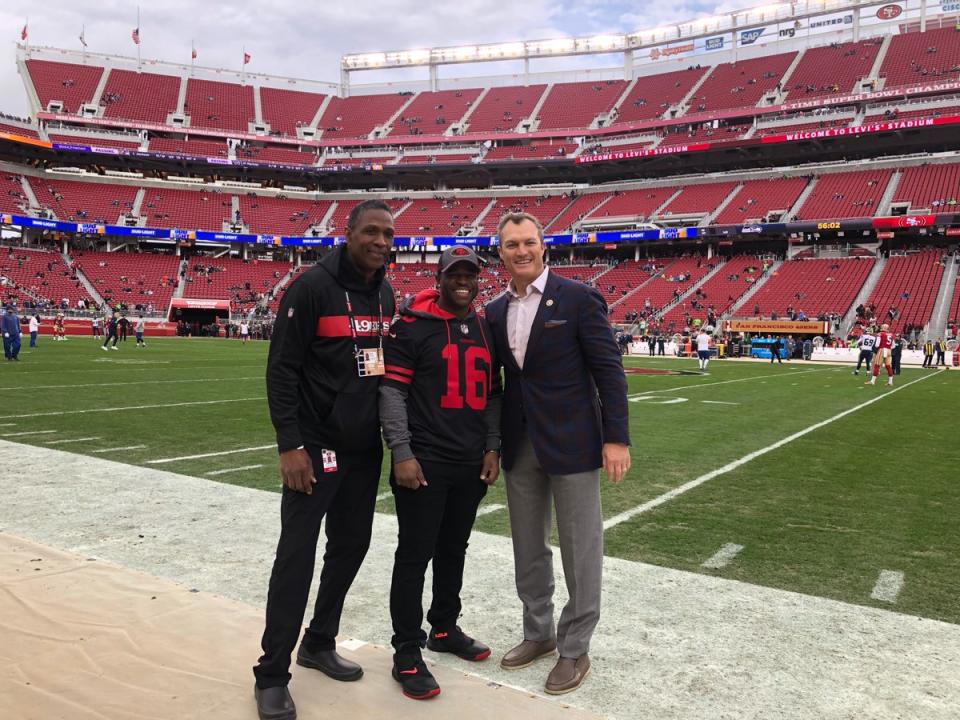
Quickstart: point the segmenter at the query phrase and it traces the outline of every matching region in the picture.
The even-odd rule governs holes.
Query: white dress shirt
[[[549,270],[546,266],[543,271],[526,289],[525,295],[519,295],[512,279],[508,285],[508,303],[506,323],[508,345],[518,365],[522,370],[525,355],[533,323],[538,310],[545,288]]]

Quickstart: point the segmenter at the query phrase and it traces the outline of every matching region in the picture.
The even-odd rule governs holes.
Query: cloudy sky
[[[625,32],[761,4],[760,0],[657,0],[627,2],[620,0],[526,0],[512,4],[501,0],[459,0],[440,2],[425,0],[316,0],[306,3],[287,0],[219,2],[203,0],[166,0],[150,3],[139,2],[142,57],[189,63],[191,40],[196,44],[199,65],[239,69],[243,46],[251,55],[250,72],[338,82],[340,56],[345,53]],[[0,5],[0,26],[8,41],[0,46],[0,111],[22,115],[27,113],[25,94],[15,66],[15,44],[27,19],[30,44],[81,50],[79,35],[83,27],[90,52],[136,55],[130,35],[137,22],[137,0],[4,0]],[[479,74],[482,70],[459,70],[458,74]],[[364,75],[357,80],[369,82],[375,78]]]

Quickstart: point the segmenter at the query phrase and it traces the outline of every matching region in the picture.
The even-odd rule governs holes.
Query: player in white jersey
[[[893,333],[889,332],[889,324],[882,324],[880,334],[878,332],[872,364],[872,377],[866,384],[875,385],[881,364],[885,366],[888,377],[887,386],[893,386],[892,351],[894,341],[894,337]]]
[[[699,365],[700,370],[705,371],[709,362],[710,354],[710,336],[702,328],[696,338],[697,350]]]
[[[244,345],[249,339],[249,326],[245,320],[241,321],[239,328],[241,341]]]
[[[865,363],[869,370],[873,357],[873,353],[877,340],[876,336],[872,332],[872,328],[869,328],[861,337],[857,342],[857,346],[860,350],[858,361],[856,368],[852,373],[858,376],[861,365]]]

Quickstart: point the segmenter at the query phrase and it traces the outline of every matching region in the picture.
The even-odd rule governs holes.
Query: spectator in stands
[[[620,482],[630,467],[628,414],[622,362],[607,320],[607,307],[601,295],[588,287],[549,272],[544,265],[545,248],[541,223],[529,213],[505,214],[498,226],[500,257],[512,278],[508,292],[487,306],[486,310],[498,356],[503,359],[506,381],[502,427],[502,458],[509,501],[518,594],[524,604],[524,640],[505,654],[500,665],[506,669],[520,669],[559,650],[560,658],[546,680],[546,692],[559,695],[578,688],[591,668],[588,651],[600,608],[603,533],[600,499],[599,469],[602,464],[611,482]],[[558,629],[554,622],[552,600],[554,577],[549,545],[551,497],[556,510],[561,551],[570,598]],[[558,436],[554,429],[557,417],[566,416],[568,431]],[[572,407],[585,409],[572,418],[566,410]],[[536,367],[536,372],[524,373],[523,368]],[[562,305],[556,301],[562,291]]]

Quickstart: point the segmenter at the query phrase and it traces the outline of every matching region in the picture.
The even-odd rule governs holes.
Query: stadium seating
[[[891,110],[886,110],[882,113],[879,112],[867,115],[864,119],[864,124],[882,122],[887,122],[907,120],[921,118],[932,118],[956,115],[960,114],[960,105],[950,105],[914,110],[902,110],[898,108]]]
[[[866,217],[877,214],[880,201],[888,185],[892,170],[887,169],[840,173],[819,176],[813,190],[796,215],[796,220],[835,219]]]
[[[4,123],[0,123],[0,132],[4,132],[27,137],[37,138],[39,135],[36,130],[18,125]]]
[[[758,128],[754,137],[763,137],[788,133],[844,127],[848,126],[851,122],[850,118],[822,120],[813,122],[803,122],[795,124]]]
[[[49,133],[48,136],[51,142],[116,148],[120,149],[135,150],[139,149],[141,143],[137,140],[122,140],[97,136],[63,135]]]
[[[611,322],[624,322],[627,313],[634,311],[639,312],[646,310],[648,298],[651,310],[657,312],[695,285],[719,263],[719,259],[707,259],[696,256],[692,256],[672,260],[665,268],[662,273],[628,296],[621,302],[611,309]],[[598,284],[605,285],[609,274],[599,277]]]
[[[268,302],[268,312],[272,313],[276,313],[285,292],[293,281],[295,279],[303,272],[310,269],[312,266],[302,265],[295,268],[292,276],[284,286],[278,290],[274,292],[273,297]]]
[[[781,178],[772,180],[752,180],[744,183],[726,206],[712,222],[717,225],[738,224],[763,220],[773,210],[791,210],[808,181],[803,178]]]
[[[331,201],[321,201],[309,202],[301,200],[283,199],[271,196],[258,196],[250,194],[239,196],[241,217],[251,233],[289,235],[300,236],[305,235],[310,226],[319,224],[331,206]]]
[[[388,269],[388,278],[394,290],[398,302],[410,295],[414,295],[422,290],[434,287],[436,283],[436,265],[428,263],[397,263]]]
[[[209,230],[218,232],[222,230],[224,220],[232,220],[231,195],[201,191],[193,191],[147,188],[139,214],[146,219],[146,225],[154,227]]]
[[[929,321],[940,286],[944,267],[942,260],[943,253],[939,251],[924,251],[908,255],[890,256],[878,281],[867,302],[867,306],[875,308],[876,323],[888,322],[893,332],[902,332],[912,328],[923,328]],[[888,311],[895,308],[895,318],[890,318]]]
[[[73,222],[99,223],[116,224],[121,214],[132,214],[133,202],[137,193],[137,188],[123,185],[109,185],[44,178],[28,177],[28,181],[39,203],[53,212],[58,219]]]
[[[765,93],[775,89],[795,57],[795,51],[717,65],[690,101],[689,113],[726,109],[731,108],[756,106]]]
[[[432,164],[455,163],[471,163],[477,155],[471,154],[458,154],[448,153],[446,154],[437,154],[433,155],[427,154],[407,154],[400,157],[396,164]]]
[[[538,130],[555,129],[581,129],[589,127],[594,118],[603,113],[609,112],[626,88],[626,83],[621,80],[596,81],[554,84],[538,114]]]
[[[199,140],[185,140],[169,138],[152,137],[149,142],[149,148],[150,152],[167,153],[177,153],[202,157],[226,157],[229,152],[225,142],[221,141]]]
[[[586,216],[586,220],[599,220],[603,218],[634,218],[640,220],[648,219],[678,188],[670,186],[646,189],[622,191],[615,192],[610,200]]]
[[[750,288],[759,276],[763,262],[755,256],[747,255],[737,255],[724,262],[724,266],[700,287],[701,294],[687,299],[668,310],[663,316],[659,324],[662,330],[670,333],[683,330],[686,326],[686,316],[706,321],[708,308],[712,307],[718,319]],[[696,300],[699,307],[693,307],[691,300]]]
[[[99,100],[100,105],[104,107],[104,116],[108,118],[116,118],[155,123],[165,123],[168,115],[176,110],[181,81],[181,77],[148,73],[140,73],[127,70],[113,69],[108,77],[103,94]]]
[[[576,222],[589,215],[603,202],[609,198],[610,194],[602,193],[593,193],[579,196],[571,203],[550,223],[544,225],[546,231],[553,233],[562,233],[570,229]]]
[[[594,279],[593,284],[606,300],[608,307],[621,300],[630,293],[651,280],[655,274],[674,262],[675,258],[655,258],[657,259],[639,261],[629,260],[623,261]]]
[[[318,93],[296,91],[266,87],[261,87],[260,92],[263,120],[269,124],[272,132],[295,137],[297,126],[310,126],[317,112],[321,106],[326,96]]]
[[[484,157],[484,162],[510,160],[521,161],[543,159],[563,159],[575,149],[575,143],[562,144],[545,141],[533,141],[529,144],[517,145],[504,145],[490,149]]]
[[[16,299],[22,308],[24,302],[35,302],[35,297],[59,308],[65,298],[70,308],[75,308],[78,300],[90,298],[87,291],[76,277],[74,271],[68,267],[59,253],[53,252],[0,247],[0,275],[7,278],[24,292],[12,292],[18,288],[7,285],[1,289],[6,299]]]
[[[398,235],[432,235],[449,236],[456,235],[460,227],[472,225],[481,211],[488,205],[488,200],[477,198],[439,200],[431,199],[416,199],[400,214],[395,217],[395,230]]]
[[[874,260],[863,258],[848,259],[830,259],[792,260],[784,262],[775,273],[765,281],[763,285],[741,310],[739,316],[753,316],[753,306],[759,306],[761,316],[768,317],[775,312],[781,318],[786,316],[788,307],[798,312],[802,309],[808,318],[814,318],[822,314],[835,314],[842,317],[850,308],[874,265]]]
[[[894,35],[879,72],[880,77],[886,78],[885,89],[957,78],[957,69],[960,65],[960,43],[957,38],[957,31],[951,27],[926,30],[925,34],[916,32]]]
[[[659,147],[672,146],[705,142],[712,143],[727,142],[741,139],[743,135],[753,126],[749,123],[744,124],[731,124],[715,128],[711,126],[702,126],[665,134]]]
[[[710,68],[689,68],[684,70],[640,77],[618,109],[615,124],[653,120],[662,117],[671,106],[677,105],[690,90]]]
[[[291,269],[290,263],[254,259],[246,260],[235,258],[212,258],[199,255],[188,258],[184,282],[184,297],[208,299],[227,300],[231,301],[231,310],[236,313],[245,313],[270,292]]]
[[[547,86],[542,85],[497,87],[491,88],[481,100],[467,120],[467,133],[511,132],[520,121],[525,119],[530,115]]]
[[[625,152],[633,150],[642,150],[649,149],[654,144],[653,141],[644,141],[642,142],[632,142],[612,144],[603,142],[592,145],[581,154],[583,155],[602,154],[606,153]]]
[[[542,226],[546,227],[570,202],[569,198],[564,195],[550,195],[544,196],[532,195],[497,198],[495,205],[484,218],[482,233],[494,233],[501,217],[508,212],[526,212],[538,218]]]
[[[833,43],[827,46],[807,49],[789,79],[784,89],[788,91],[787,100],[789,102],[836,94],[846,95],[859,90],[856,86],[857,81],[869,74],[882,43],[880,37],[859,42]]]
[[[0,212],[19,214],[25,214],[29,207],[29,201],[23,190],[21,179],[19,175],[2,174],[0,177]]]
[[[335,235],[342,235],[346,232],[346,227],[349,215],[353,208],[361,202],[361,200],[339,200],[330,219],[327,229],[328,234]],[[395,214],[407,203],[402,200],[389,199],[385,201],[392,209]]]
[[[165,314],[177,283],[180,258],[167,254],[113,252],[73,251],[71,255],[76,265],[104,299],[114,305],[123,303],[131,307],[152,305],[155,312]]]
[[[315,165],[318,159],[317,155],[313,152],[300,151],[289,147],[281,147],[248,145],[237,149],[236,154],[237,159],[264,162],[272,162],[288,164],[309,165]]]
[[[338,139],[348,140],[366,138],[376,127],[382,125],[409,100],[409,94],[397,93],[384,95],[358,95],[345,98],[333,97],[319,122],[318,129],[322,131],[322,140]]]
[[[393,122],[390,135],[394,137],[406,135],[441,135],[448,127],[460,120],[480,94],[481,89],[466,89],[464,90],[449,90],[434,92],[421,92],[415,98]]]
[[[94,102],[93,95],[104,71],[103,67],[31,59],[27,59],[25,64],[42,106],[45,111],[49,102],[54,100],[63,102],[63,112],[69,114],[78,112],[81,104]]]
[[[948,322],[952,323],[955,326],[960,325],[960,276],[958,276],[953,292],[949,313],[948,311]]]
[[[669,217],[674,215],[705,214],[712,212],[736,187],[736,183],[730,182],[718,183],[685,185],[682,191],[660,211],[660,216]]]
[[[938,164],[904,168],[892,202],[908,202],[913,210],[928,209],[934,212],[954,212],[960,202],[960,164]]]
[[[255,119],[253,86],[191,78],[188,82],[185,108],[185,112],[190,118],[191,127],[217,128],[247,132],[249,123]]]
[[[609,266],[603,264],[589,265],[583,264],[557,265],[550,263],[550,272],[558,275],[562,277],[586,284],[593,284],[594,280],[600,275],[608,271]]]

